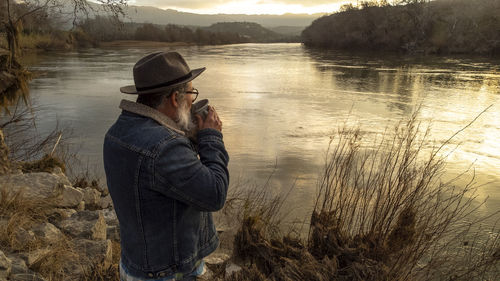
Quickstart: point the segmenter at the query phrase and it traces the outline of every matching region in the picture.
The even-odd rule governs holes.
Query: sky
[[[352,2],[356,4],[357,0],[308,0],[304,1],[296,0],[129,0],[128,5],[147,6],[151,6],[166,9],[172,9],[180,11],[202,14],[215,14],[219,13],[230,14],[272,14],[299,13],[303,14],[326,13],[331,13],[338,10],[341,5]]]

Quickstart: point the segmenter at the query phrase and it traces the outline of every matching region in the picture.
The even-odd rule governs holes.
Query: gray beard
[[[196,125],[194,123],[192,119],[191,113],[187,105],[187,101],[185,100],[184,100],[181,105],[177,113],[177,120],[178,118],[177,124],[180,128],[183,131],[187,133],[192,131],[196,129]]]

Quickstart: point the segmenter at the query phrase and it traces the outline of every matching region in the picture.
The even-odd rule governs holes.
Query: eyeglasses
[[[193,99],[192,98],[192,102],[193,102],[197,99],[199,92],[196,88],[193,88],[192,91],[186,91],[186,93],[190,94],[195,95]]]

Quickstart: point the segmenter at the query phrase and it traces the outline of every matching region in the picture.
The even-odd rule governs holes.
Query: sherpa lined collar
[[[156,121],[162,125],[168,128],[173,130],[178,133],[185,135],[185,134],[177,125],[173,120],[160,112],[148,106],[135,102],[123,99],[120,104],[119,108],[143,116],[148,117]]]

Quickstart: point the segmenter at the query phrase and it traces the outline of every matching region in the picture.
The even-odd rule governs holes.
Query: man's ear
[[[171,103],[174,108],[178,108],[179,106],[179,104],[177,100],[178,92],[179,91],[175,91],[175,92],[171,94],[168,98],[170,103]]]

